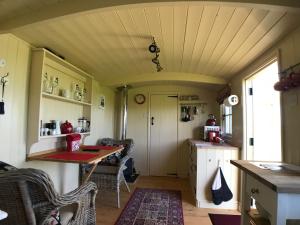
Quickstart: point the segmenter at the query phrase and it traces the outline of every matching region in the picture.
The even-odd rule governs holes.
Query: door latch
[[[151,117],[151,125],[154,125],[154,117]]]

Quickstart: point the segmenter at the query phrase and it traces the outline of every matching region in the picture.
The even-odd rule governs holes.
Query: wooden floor
[[[182,179],[166,177],[139,177],[134,185],[130,184],[131,193],[127,192],[125,187],[122,184],[121,199],[121,209],[116,208],[116,195],[112,193],[104,193],[98,192],[96,203],[97,221],[97,225],[114,225],[123,208],[136,187],[168,189],[180,190],[182,193],[182,201],[183,207],[184,221],[185,225],[211,225],[210,218],[209,220],[208,213],[240,214],[237,211],[233,210],[200,209],[195,207],[193,198],[190,186],[187,179]]]

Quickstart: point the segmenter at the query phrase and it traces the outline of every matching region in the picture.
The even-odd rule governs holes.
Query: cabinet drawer
[[[262,207],[269,212],[273,212],[275,209],[277,200],[277,196],[276,192],[262,183],[256,179],[249,175],[246,175],[246,190],[247,194],[259,202]]]

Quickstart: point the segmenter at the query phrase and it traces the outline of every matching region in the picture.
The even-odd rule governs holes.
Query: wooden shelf
[[[70,103],[82,105],[91,106],[92,104],[90,103],[79,101],[72,99],[66,98],[64,97],[51,94],[50,94],[43,92],[42,95],[44,97],[53,99],[66,102],[70,102]]]
[[[43,139],[54,138],[64,137],[70,134],[61,134],[59,135],[54,135],[40,136],[40,139]],[[90,135],[90,132],[86,132],[82,133],[78,133],[80,134],[83,135]],[[72,134],[76,134],[74,133],[69,133]]]

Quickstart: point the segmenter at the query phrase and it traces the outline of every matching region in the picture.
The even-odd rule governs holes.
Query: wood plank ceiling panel
[[[263,52],[269,48],[270,48],[273,43],[273,38],[274,36],[279,37],[283,37],[282,33],[288,32],[291,28],[295,26],[294,22],[292,21],[295,21],[295,16],[285,14],[272,28],[269,32],[265,34],[261,40],[252,48],[248,51],[244,57],[240,59],[239,64],[233,67],[231,71],[229,72],[230,74],[238,72],[240,70],[253,60],[253,59],[263,51]]]
[[[70,29],[77,29],[78,27],[77,25],[68,23],[63,24],[61,20],[60,22],[54,24],[50,23],[42,27],[38,26],[38,33],[42,36],[38,37],[44,39],[42,40],[47,40],[44,45],[36,45],[40,47],[49,47],[65,57],[69,61],[79,66],[83,69],[87,69],[85,65],[90,65],[89,70],[93,70],[98,67],[96,66],[98,61],[94,55],[92,50],[87,48],[87,40],[83,41],[78,38],[78,34],[74,33],[74,31],[70,31]],[[79,31],[82,32],[82,30]]]
[[[209,36],[206,43],[201,55],[199,62],[196,69],[197,73],[203,74],[203,67],[205,67],[209,61],[210,57],[211,56],[221,37],[228,24],[234,13],[235,9],[236,8],[230,7],[221,7],[219,10],[218,15],[217,15],[213,26],[209,34]]]
[[[139,74],[156,73],[156,67],[150,60],[155,56],[148,51],[153,35],[161,50],[159,59],[164,72],[191,73],[202,75],[209,75],[218,77],[229,78],[244,67],[255,58],[261,54],[281,37],[299,24],[299,16],[294,15],[283,8],[279,10],[245,7],[238,7],[204,3],[176,2],[178,3],[158,3],[118,7],[102,10],[97,10],[47,21],[26,26],[12,31],[16,35],[34,45],[40,47],[48,47],[62,55],[69,61],[77,65],[95,76],[98,80],[108,84],[116,80],[126,83],[126,76],[138,77]],[[35,1],[39,1],[35,7],[48,7],[44,5],[68,0],[55,0],[47,1],[29,0],[23,7],[32,8]]]
[[[133,72],[133,68],[134,62],[133,64],[132,56],[125,54],[128,50],[120,40],[121,37],[115,34],[115,30],[111,28],[108,20],[112,17],[116,16],[114,12],[104,12],[104,14],[92,14],[93,19],[95,23],[94,24],[94,29],[98,29],[99,37],[98,37],[103,43],[103,50],[102,55],[111,55],[111,61],[115,63],[120,70],[114,73],[110,73],[109,76],[113,77],[121,72],[125,74]],[[119,24],[115,26],[122,26],[117,19]]]
[[[206,43],[214,23],[220,7],[218,6],[205,6],[202,17],[198,33],[196,42],[192,53],[192,57],[190,65],[189,72],[192,73],[196,70]]]
[[[105,26],[108,35],[107,36],[111,42],[111,46],[115,46],[113,48],[114,51],[118,52],[121,57],[117,60],[121,65],[126,64],[128,65],[128,73],[133,74],[139,74],[143,72],[142,68],[139,66],[142,65],[138,62],[137,55],[137,51],[134,47],[131,41],[130,42],[128,38],[128,34],[124,28],[124,27],[115,11],[110,11],[102,13],[102,16]]]
[[[232,58],[228,61],[226,65],[226,69],[223,70],[223,72],[226,76],[241,58],[263,38],[266,33],[270,31],[275,24],[280,20],[285,13],[283,12],[269,12],[268,14],[256,29],[249,35],[245,41],[241,46],[235,53]]]
[[[164,49],[164,42],[162,36],[162,28],[161,24],[160,15],[159,11],[157,7],[148,7],[146,8],[145,9],[145,13],[149,30],[151,34],[155,39],[155,40],[160,48],[163,49]],[[159,54],[159,60],[161,65],[165,64],[166,60],[165,52],[163,51],[162,50]],[[155,64],[153,64],[154,70],[156,70],[156,68]],[[153,54],[151,58],[153,58],[154,54]]]
[[[127,34],[126,38],[131,42],[132,46],[132,54],[136,54],[136,59],[141,68],[140,69],[141,73],[146,70],[147,71],[151,70],[152,65],[151,58],[152,57],[147,57],[146,51],[147,52],[148,52],[147,47],[151,42],[150,38],[144,36],[143,34],[139,33],[136,25],[129,10],[119,10],[115,12],[118,14],[118,15],[125,29]],[[150,56],[150,51],[149,54]]]
[[[253,9],[248,17],[240,29],[226,49],[222,54],[220,58],[216,60],[215,67],[214,69],[211,69],[211,73],[216,75],[218,76],[222,76],[224,75],[223,71],[226,64],[235,53],[238,50],[248,37],[259,24],[266,16],[268,12],[269,11],[257,9]]]
[[[147,64],[147,67],[144,68],[144,72],[151,72],[155,71],[155,69],[154,65],[151,61],[152,56],[148,51],[148,47],[152,41],[152,36],[150,32],[149,27],[146,16],[146,13],[144,8],[131,8],[130,11],[132,19],[135,25],[136,33],[137,31],[138,36],[142,37],[144,41],[140,43],[143,45],[139,47],[142,48],[144,48],[146,50],[144,51],[146,62],[145,61],[146,65],[148,60],[148,64],[149,62],[150,68]],[[144,45],[145,43],[146,41],[146,45]]]
[[[172,6],[164,6],[159,8],[161,23],[162,34],[164,46],[160,49],[165,53],[166,57],[166,60],[162,66],[163,66],[165,71],[174,71],[174,20],[174,7]]]
[[[81,19],[76,20],[77,24],[78,24],[77,27],[76,27],[85,38],[85,40],[87,36],[90,39],[85,43],[89,43],[90,53],[96,61],[94,65],[98,68],[98,69],[93,72],[96,73],[100,73],[108,74],[112,73],[112,71],[116,70],[120,70],[122,69],[118,63],[115,63],[114,59],[114,55],[109,51],[105,51],[105,42],[103,42],[101,38],[99,38],[102,34],[100,30],[99,29],[99,23],[97,19],[90,15],[86,15],[88,16],[85,16]]]
[[[183,55],[182,66],[181,71],[183,72],[188,71],[190,64],[192,56],[192,54],[197,38],[201,21],[202,16],[204,7],[202,6],[189,6],[187,15],[187,19],[186,30],[184,46],[183,51]]]
[[[214,68],[218,66],[216,62],[218,61],[218,60],[226,50],[235,37],[250,14],[252,9],[248,8],[236,8],[222,35],[219,40],[211,54],[209,59],[206,64],[204,64],[202,69],[202,73],[207,74],[213,74],[211,73]]]
[[[56,42],[61,39],[64,44],[59,52],[59,53],[64,55],[68,59],[70,58],[70,52],[72,51],[77,52],[78,56],[76,61],[74,60],[69,60],[74,63],[78,63],[84,70],[86,67],[82,65],[81,60],[84,57],[87,62],[96,66],[98,61],[94,54],[95,48],[89,44],[90,42],[86,39],[86,35],[82,31],[76,20],[63,20],[56,23],[57,24],[50,23],[48,27],[44,31],[44,33],[49,34],[49,30],[53,32],[51,33],[57,37],[53,40]],[[79,63],[77,60],[80,60]]]
[[[186,25],[187,11],[188,7],[185,3],[180,6],[176,5],[175,7],[174,5],[174,38],[173,36],[174,42],[174,58],[173,65],[174,71],[181,71],[182,64],[183,58],[183,52],[185,37],[186,29]]]

